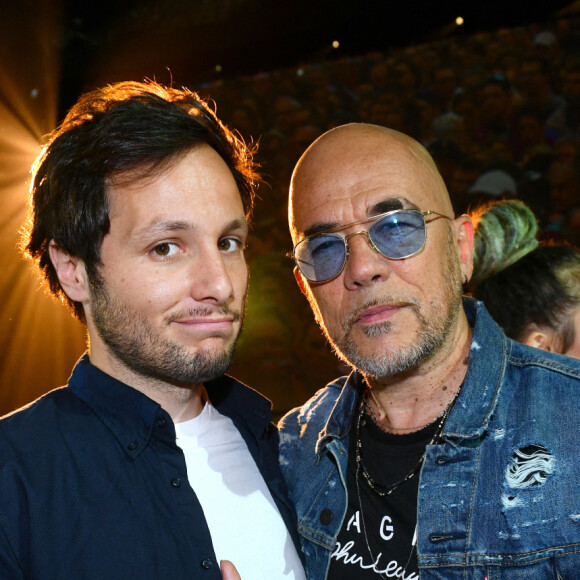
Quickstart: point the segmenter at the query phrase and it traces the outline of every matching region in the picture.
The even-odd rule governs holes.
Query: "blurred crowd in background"
[[[266,182],[260,187],[248,256],[252,273],[246,323],[238,354],[243,367],[234,367],[233,373],[275,400],[278,414],[301,402],[344,369],[331,352],[314,323],[306,300],[299,293],[292,274],[293,263],[285,255],[292,247],[287,225],[287,195],[292,168],[306,147],[329,128],[349,122],[368,122],[396,129],[414,137],[431,152],[448,187],[456,213],[464,213],[489,200],[522,199],[533,211],[539,223],[539,238],[580,243],[580,18],[573,16],[553,22],[457,38],[353,58],[328,61],[206,85],[200,92],[216,102],[218,115],[247,141],[259,144],[257,155]]]

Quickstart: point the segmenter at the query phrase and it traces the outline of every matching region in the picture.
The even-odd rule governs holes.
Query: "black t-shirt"
[[[357,434],[356,417],[351,431],[347,480],[348,506],[344,522],[337,539],[337,543],[332,555],[328,578],[335,580],[375,580],[379,578],[418,579],[417,556],[413,543],[416,525],[419,472],[388,495],[382,497],[371,488],[359,471],[357,487],[355,450]],[[380,488],[386,488],[406,476],[420,459],[437,428],[437,422],[417,432],[405,435],[393,435],[380,430],[365,412],[361,422],[362,459],[366,470]]]

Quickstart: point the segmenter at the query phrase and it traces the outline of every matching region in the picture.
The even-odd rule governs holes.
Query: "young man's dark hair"
[[[68,304],[77,318],[84,320],[82,305],[71,300],[62,290],[48,251],[51,240],[72,256],[82,259],[91,280],[98,280],[101,244],[110,227],[107,188],[110,183],[134,182],[156,173],[200,145],[209,145],[222,157],[236,181],[247,216],[251,214],[254,196],[254,187],[258,180],[252,158],[252,152],[239,137],[223,124],[204,100],[191,91],[168,88],[155,83],[121,82],[84,94],[71,109],[62,123],[53,133],[34,166],[31,195],[33,213],[23,244],[26,254],[37,262],[52,293]]]

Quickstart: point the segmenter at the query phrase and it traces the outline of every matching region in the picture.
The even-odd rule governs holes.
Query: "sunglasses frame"
[[[385,258],[391,260],[400,260],[409,258],[419,253],[425,245],[426,241],[426,225],[439,217],[447,219],[451,221],[454,219],[433,210],[422,211],[413,208],[399,209],[372,216],[353,222],[305,237],[294,246],[293,251],[286,255],[292,258],[301,274],[311,283],[323,283],[332,280],[340,275],[344,269],[350,254],[350,250],[348,240],[352,237],[358,235],[365,235],[371,248]],[[425,233],[425,240],[419,249],[410,254],[396,258],[392,258],[384,254],[375,244],[372,240],[369,234],[369,229],[376,223],[384,218],[402,212],[412,212],[422,215]],[[296,249],[302,244],[312,239],[327,234],[337,234],[342,239],[345,249],[343,262],[341,268],[334,276],[321,280],[312,280],[304,273],[296,256]],[[353,232],[343,236],[338,234],[339,232],[350,227],[370,223],[369,228]],[[430,215],[438,216],[435,219],[428,221],[426,219]]]

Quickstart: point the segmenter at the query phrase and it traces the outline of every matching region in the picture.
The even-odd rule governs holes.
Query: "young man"
[[[576,437],[580,426],[580,361],[534,349],[507,339],[479,302],[462,299],[462,286],[472,274],[473,227],[467,215],[455,218],[446,188],[430,156],[417,142],[395,131],[370,125],[347,125],[331,130],[313,143],[299,161],[291,181],[290,220],[298,285],[308,298],[317,319],[339,356],[353,367],[352,374],[326,386],[301,408],[290,412],[281,422],[281,464],[296,508],[309,580],[373,579],[386,578],[463,580],[468,579],[577,578],[580,561],[580,498],[576,473],[580,455]]]
[[[32,215],[25,251],[37,263],[51,291],[62,299],[87,326],[89,350],[76,366],[67,387],[52,392],[0,422],[0,567],[2,578],[140,578],[221,578],[220,559],[232,561],[244,579],[305,578],[292,537],[293,515],[277,465],[277,434],[270,422],[270,402],[224,374],[230,364],[243,319],[248,277],[244,251],[256,177],[250,153],[195,93],[148,84],[122,83],[83,95],[54,134],[33,168]],[[223,577],[238,577],[226,564]]]

